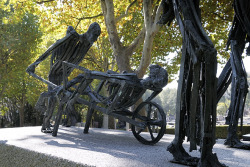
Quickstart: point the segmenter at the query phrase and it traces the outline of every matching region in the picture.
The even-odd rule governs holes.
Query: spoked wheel
[[[134,125],[131,126],[132,130],[133,133],[136,139],[142,143],[145,144],[149,145],[157,143],[163,136],[165,132],[166,128],[166,116],[162,108],[157,104],[153,102],[142,102],[136,109],[132,118],[133,119],[145,125],[145,128],[141,128]]]

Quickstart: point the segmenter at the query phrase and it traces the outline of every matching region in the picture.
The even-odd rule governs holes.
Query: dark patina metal
[[[165,132],[166,126],[166,117],[164,111],[157,103],[151,102],[152,99],[161,92],[163,87],[167,85],[168,79],[167,71],[158,65],[151,65],[149,77],[145,79],[139,79],[135,73],[128,73],[124,72],[120,74],[110,70],[106,73],[98,71],[91,71],[83,67],[72,64],[73,63],[63,62],[63,66],[66,68],[69,66],[80,70],[84,73],[78,75],[78,76],[70,81],[67,80],[67,77],[64,78],[64,86],[60,86],[55,89],[60,100],[56,123],[54,127],[52,135],[56,137],[62,113],[66,110],[71,110],[74,106],[75,103],[87,105],[88,109],[84,133],[88,133],[92,117],[94,110],[97,110],[123,121],[130,123],[132,131],[137,140],[145,144],[155,144],[161,139]],[[131,111],[133,105],[139,100],[146,91],[147,90],[152,90],[152,94],[143,102],[139,104],[135,110]],[[96,88],[93,84],[94,80],[100,82]],[[105,88],[108,88],[107,92],[103,93]],[[148,132],[146,134],[141,132]]]
[[[179,25],[183,38],[183,43],[181,65],[179,79],[177,96],[176,117],[175,138],[167,149],[174,155],[174,162],[187,165],[202,166],[225,166],[218,161],[217,155],[212,152],[213,145],[215,144],[216,107],[216,105],[232,81],[232,99],[227,120],[229,124],[228,137],[225,144],[235,147],[247,148],[247,146],[239,141],[236,134],[238,123],[238,119],[242,118],[245,100],[248,86],[246,80],[246,75],[243,64],[241,60],[241,56],[247,39],[249,39],[249,33],[250,27],[249,17],[250,1],[234,0],[235,13],[236,13],[229,39],[228,45],[231,45],[231,57],[224,69],[217,83],[216,72],[217,68],[216,55],[216,51],[211,41],[203,30],[200,17],[199,0],[163,0],[162,3],[164,7],[162,18],[158,24],[170,24],[175,17]],[[185,135],[190,143],[190,151],[195,150],[200,146],[201,158],[192,157],[186,152],[182,145]]]
[[[59,85],[61,85],[64,77],[69,76],[72,70],[72,67],[67,67],[67,69],[63,69],[62,61],[67,61],[74,64],[79,64],[83,59],[88,50],[97,39],[101,32],[100,27],[98,23],[92,23],[89,28],[87,32],[83,34],[78,34],[71,25],[68,28],[65,37],[57,41],[42,55],[33,63],[28,67],[26,71],[32,76],[42,81],[48,85],[48,92],[43,92],[40,97],[36,105],[36,109],[42,112],[45,112],[42,128],[42,132],[48,133],[52,133],[50,122],[51,118],[57,102],[57,99],[54,93],[53,89]],[[46,80],[35,74],[35,70],[36,66],[46,59],[46,58],[51,55],[50,70],[48,80]],[[48,104],[46,108],[45,101],[48,97]],[[65,74],[63,74],[63,70],[65,70]]]

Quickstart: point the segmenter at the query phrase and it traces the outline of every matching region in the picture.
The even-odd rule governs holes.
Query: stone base
[[[57,137],[53,137],[50,133],[41,133],[41,126],[36,127],[10,128],[0,128],[0,166],[16,167],[39,166],[80,166],[92,166],[101,167],[105,166],[112,167],[121,167],[126,166],[131,167],[135,166],[146,167],[184,167],[183,165],[169,162],[173,159],[173,155],[166,150],[167,146],[173,141],[174,135],[165,134],[159,142],[153,146],[145,145],[136,140],[132,133],[124,130],[115,130],[99,128],[90,128],[88,134],[83,134],[84,127],[66,127],[60,126],[58,132]],[[223,144],[225,139],[218,139],[215,144],[213,151],[217,156],[219,161],[230,167],[249,167],[250,161],[249,154],[249,150],[245,150],[232,148],[228,148]],[[188,153],[193,157],[200,157],[200,152],[195,150]],[[189,149],[189,143],[184,140],[183,145],[185,151]],[[250,141],[245,141],[246,144],[250,144]],[[58,164],[62,159],[67,161],[62,161],[62,163]],[[51,162],[52,164],[47,163],[47,161]],[[69,161],[70,165],[66,162]]]

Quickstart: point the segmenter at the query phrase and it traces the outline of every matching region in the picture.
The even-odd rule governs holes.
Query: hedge
[[[227,135],[227,133],[228,125],[218,125],[220,126],[216,126],[216,138],[226,139]],[[238,134],[239,138],[242,138],[242,135],[249,134],[250,132],[250,125],[245,125],[242,127],[242,131],[240,131],[240,125],[238,128]],[[166,134],[175,134],[175,129],[173,128],[167,128],[166,130]]]

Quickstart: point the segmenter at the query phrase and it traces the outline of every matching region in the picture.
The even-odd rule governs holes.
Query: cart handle
[[[63,65],[65,66],[69,66],[80,70],[88,74],[90,74],[96,76],[100,76],[110,78],[125,80],[129,80],[131,79],[127,77],[134,77],[138,76],[134,73],[118,74],[108,74],[103,72],[97,71],[92,71],[78,65],[73,64],[66,61],[63,61]],[[64,76],[66,76],[65,73]]]

